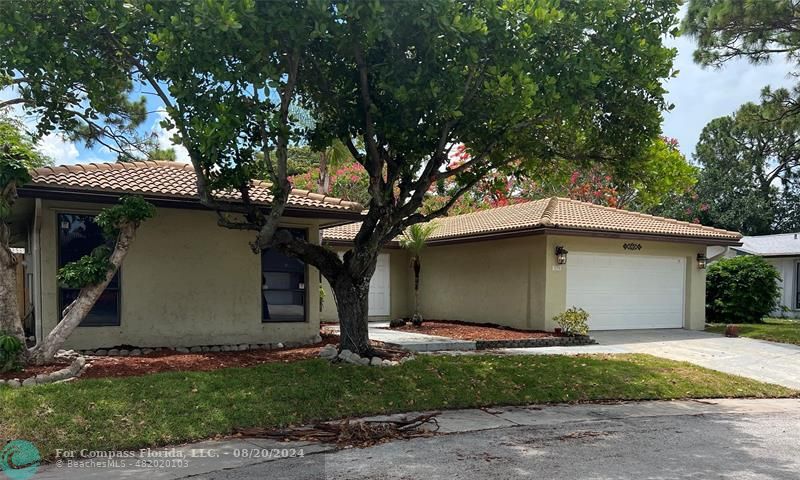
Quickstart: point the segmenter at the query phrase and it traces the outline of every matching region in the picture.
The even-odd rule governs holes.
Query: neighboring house
[[[705,255],[707,246],[739,246],[740,235],[734,232],[561,198],[551,198],[434,220],[438,225],[422,254],[421,309],[424,318],[494,323],[518,328],[551,330],[556,326],[551,318],[571,306],[582,307],[590,313],[590,328],[594,330],[662,328],[704,329],[705,319]],[[370,315],[375,319],[409,316],[413,303],[412,275],[408,256],[394,241],[382,252],[372,285],[377,287],[370,295]],[[323,229],[323,242],[344,250],[354,239],[359,223]],[[326,301],[322,314],[323,321],[337,321],[336,310],[332,301]],[[323,282],[328,298],[332,298],[329,287]]]
[[[714,259],[724,257],[732,257],[738,255],[757,255],[763,257],[778,270],[781,276],[781,290],[780,309],[772,313],[779,315],[800,318],[800,233],[781,234],[756,236],[746,236],[741,239],[742,245],[723,248],[708,249],[709,258]]]
[[[14,247],[25,247],[37,338],[47,334],[60,319],[60,312],[79,292],[59,286],[55,276],[59,267],[86,254],[103,241],[93,218],[101,209],[117,202],[121,194],[140,194],[157,207],[157,215],[142,226],[119,273],[83,323],[68,340],[67,347],[80,349],[113,347],[124,345],[142,347],[311,342],[319,335],[319,275],[314,268],[271,250],[256,256],[250,248],[254,233],[218,227],[216,213],[201,205],[196,195],[196,176],[190,165],[170,162],[139,162],[49,167],[36,170],[32,182],[19,189],[20,196],[13,213]],[[320,228],[360,219],[361,205],[295,189],[291,194],[283,225],[318,243]],[[250,196],[267,208],[270,197],[268,185],[255,182]],[[222,195],[221,201],[238,202],[237,195]]]

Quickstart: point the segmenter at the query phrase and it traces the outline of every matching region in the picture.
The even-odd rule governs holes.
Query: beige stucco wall
[[[545,302],[545,265],[544,252],[545,238],[540,236],[427,247],[422,253],[421,295],[421,313],[426,319],[457,320],[480,323],[493,323],[524,329],[544,329],[542,316]]]
[[[390,255],[390,316],[371,316],[369,321],[385,321],[395,318],[410,318],[413,298],[413,282],[408,253],[404,250],[397,248],[386,248],[381,253]],[[323,278],[322,283],[325,296],[320,317],[321,321],[328,322],[338,322],[338,315],[333,292],[327,280]],[[340,254],[347,250],[345,247],[332,247],[333,250]]]
[[[557,266],[554,253],[557,245],[563,246],[570,252],[586,252],[656,256],[677,256],[686,258],[686,267],[684,328],[702,330],[705,325],[705,270],[697,268],[696,258],[698,253],[705,253],[706,246],[680,243],[573,236],[553,236],[547,235],[546,271],[547,299],[544,311],[545,328],[550,331],[556,326],[552,321],[552,317],[566,309],[566,277],[569,266],[569,257],[566,265]],[[642,249],[633,251],[625,250],[622,245],[633,241],[642,245]]]
[[[317,336],[319,329],[319,282],[317,270],[309,266],[307,281],[307,322],[289,323],[262,323],[260,258],[252,252],[248,244],[253,238],[253,232],[234,231],[218,227],[213,211],[159,208],[155,217],[142,225],[121,270],[121,325],[117,327],[78,327],[68,341],[66,347],[81,349],[129,345],[145,347],[253,343],[306,342]],[[43,201],[41,232],[41,273],[42,311],[40,317],[45,334],[58,322],[57,248],[57,213],[96,213],[104,206],[98,205]],[[319,239],[316,220],[286,219],[286,226],[308,228],[308,239]]]

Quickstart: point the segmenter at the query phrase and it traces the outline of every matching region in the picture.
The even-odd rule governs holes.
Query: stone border
[[[89,364],[83,356],[77,356],[69,366],[57,371],[49,373],[36,375],[22,380],[16,378],[9,380],[0,380],[0,385],[6,385],[13,388],[27,387],[67,381],[79,377],[85,370]]]
[[[561,337],[555,337],[537,338],[517,340],[476,340],[476,349],[480,350],[504,348],[534,348],[558,346],[579,346],[596,344],[598,342],[589,336],[565,336]]]
[[[339,361],[356,365],[367,366],[372,366],[387,367],[396,366],[412,359],[414,356],[407,356],[402,358],[398,361],[383,359],[377,356],[370,358],[360,356],[356,353],[346,349],[339,352],[336,346],[332,344],[328,344],[320,349],[320,358],[327,360],[331,362]]]
[[[85,356],[136,357],[151,354],[149,353],[164,351],[173,351],[179,353],[205,353],[228,352],[258,350],[276,350],[286,348],[296,348],[314,344],[322,341],[321,335],[317,335],[306,342],[287,342],[260,344],[223,344],[215,345],[168,347],[137,348],[127,349],[118,348],[86,350],[81,350],[80,353]]]

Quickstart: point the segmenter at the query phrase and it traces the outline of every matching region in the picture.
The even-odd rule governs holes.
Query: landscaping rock
[[[249,349],[249,345],[247,344],[241,344],[239,345],[238,346],[238,351],[245,351]]]
[[[248,347],[249,350],[256,350],[260,348],[261,347],[257,344],[250,344]]]
[[[120,349],[119,352],[119,356],[124,357],[126,357],[130,355],[130,353],[128,350],[124,349]]]
[[[280,349],[284,348],[284,344],[282,343],[277,343],[275,346],[275,348]]]
[[[142,351],[139,349],[135,349],[130,352],[131,357],[132,356],[140,356],[142,355]]]
[[[112,349],[108,351],[108,355],[111,356],[119,356],[119,350],[117,349]]]
[[[149,355],[149,354],[153,353],[154,350],[149,348],[146,348],[142,350],[142,355]]]
[[[398,328],[406,325],[406,320],[401,318],[397,318],[390,321],[389,326],[391,328]]]
[[[20,388],[21,386],[21,384],[19,380],[17,379],[10,379],[12,380],[7,380],[6,383],[10,388]]]
[[[179,347],[175,349],[176,352],[181,353],[189,353],[189,349],[185,347]]]
[[[336,346],[331,344],[332,345],[327,345],[323,347],[320,351],[320,357],[325,359],[332,360],[338,356],[338,352]]]
[[[375,366],[381,366],[382,364],[382,360],[380,357],[374,356],[370,361],[370,365]]]
[[[221,351],[219,346],[213,346],[210,348],[210,352],[215,352],[213,353],[219,352]]]
[[[322,341],[322,338],[320,334],[318,334],[313,338],[313,342],[311,343],[318,343]]]
[[[192,347],[188,350],[192,353],[201,353],[202,351],[202,347],[198,346],[193,346],[195,347]]]
[[[100,349],[96,351],[95,350],[95,355],[98,356],[104,356],[108,355],[108,351],[104,349]]]
[[[22,381],[21,386],[24,387],[35,386],[36,384],[36,379],[35,377],[31,377]]]

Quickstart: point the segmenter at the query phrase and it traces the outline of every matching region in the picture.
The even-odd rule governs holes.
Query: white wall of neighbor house
[[[783,308],[777,309],[772,313],[777,316],[784,316],[800,318],[800,309],[797,304],[798,300],[798,276],[800,273],[798,265],[800,265],[800,256],[796,257],[765,257],[765,260],[777,269],[781,277],[781,291],[780,304]]]
[[[261,259],[249,249],[254,233],[224,229],[218,226],[215,213],[203,210],[158,208],[156,216],[142,225],[121,270],[120,326],[78,327],[67,342],[67,348],[84,349],[128,345],[146,347],[255,343],[308,342],[319,333],[319,275],[313,267],[308,267],[306,283],[306,322],[262,323]],[[42,204],[39,241],[41,296],[40,318],[43,334],[48,332],[59,322],[57,273],[58,237],[57,214],[62,213],[95,214],[107,205],[102,205],[44,200]],[[319,239],[319,227],[317,219],[285,219],[285,226],[308,229],[308,239]]]

